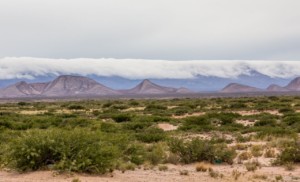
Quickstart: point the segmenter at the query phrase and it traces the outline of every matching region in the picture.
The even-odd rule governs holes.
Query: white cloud
[[[118,76],[131,79],[140,79],[151,78],[164,79],[162,78],[191,79],[199,75],[208,76],[214,76],[226,78],[233,78],[243,74],[250,74],[251,71],[256,71],[271,77],[288,78],[298,76],[300,75],[300,62],[296,61],[251,61],[207,60],[195,60],[179,61],[157,60],[119,59],[91,59],[87,58],[69,59],[56,59],[36,58],[24,57],[18,58],[14,57],[0,58],[0,80],[20,78],[33,79],[38,76],[70,74],[106,76]]]

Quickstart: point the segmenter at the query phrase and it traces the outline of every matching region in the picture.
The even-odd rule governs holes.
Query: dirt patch
[[[272,110],[258,111],[250,110],[252,111],[233,111],[231,112],[237,113],[243,116],[255,115],[263,113],[268,113],[274,115],[282,116],[283,115],[276,110]]]
[[[159,125],[158,123],[158,128],[159,128],[165,131],[171,131],[179,129],[177,128],[179,127],[171,124],[165,123],[160,123]]]
[[[294,171],[287,171],[282,167],[263,167],[254,172],[247,172],[244,165],[236,165],[232,166],[226,165],[216,165],[212,166],[213,171],[217,172],[218,174],[222,174],[223,178],[219,177],[214,178],[209,175],[209,172],[197,172],[195,169],[195,163],[190,165],[167,165],[169,170],[165,171],[160,171],[156,168],[151,170],[138,169],[134,171],[127,171],[124,173],[117,171],[113,172],[112,175],[99,176],[95,176],[76,174],[72,176],[68,175],[54,175],[54,173],[50,171],[41,171],[22,174],[5,172],[0,172],[0,182],[69,182],[74,179],[78,179],[83,182],[96,182],[100,181],[107,182],[123,182],[127,181],[134,182],[154,182],[158,181],[171,182],[194,182],[203,181],[216,182],[225,181],[223,182],[235,181],[233,176],[234,171],[240,173],[238,180],[240,182],[252,181],[254,175],[262,175],[266,176],[269,181],[275,180],[275,176],[281,175],[284,181],[299,181],[300,171],[298,165]],[[188,175],[180,175],[180,171],[187,171]]]
[[[129,108],[121,111],[124,111],[122,112],[135,111],[142,111],[146,108],[144,107],[131,107]]]
[[[239,124],[241,124],[245,126],[254,126],[254,125],[256,121],[252,122],[254,121],[246,120],[236,120],[235,122]]]
[[[25,115],[32,115],[43,114],[49,111],[45,110],[34,110],[30,111],[24,110],[22,111],[21,111],[18,113]]]
[[[179,119],[180,119],[193,116],[201,116],[205,114],[205,112],[198,112],[190,114],[186,114],[179,116],[173,115],[172,118]]]

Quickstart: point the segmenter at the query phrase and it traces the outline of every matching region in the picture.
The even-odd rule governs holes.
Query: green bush
[[[146,106],[145,110],[151,110],[149,111],[154,110],[167,110],[167,107],[162,105],[154,104],[150,104]]]
[[[142,132],[138,134],[137,135],[137,139],[143,142],[149,143],[158,142],[163,140],[167,137],[166,136],[165,132],[161,129],[155,127],[151,127]]]
[[[296,142],[294,142],[293,145],[290,146],[285,148],[282,152],[278,157],[277,159],[277,163],[283,164],[290,163],[300,163],[300,141]]]
[[[60,130],[49,130],[45,131],[39,130],[28,131],[8,144],[8,146],[10,153],[6,155],[11,166],[22,171],[43,169],[51,166],[55,169],[65,171],[83,172],[92,173],[104,173],[113,168],[119,153],[118,148],[106,140],[102,134],[85,130],[79,130],[77,129],[72,131]]]
[[[156,165],[163,162],[166,158],[166,152],[165,152],[166,150],[161,143],[158,143],[153,145],[148,148],[148,153],[146,155],[146,160],[150,162],[151,164]]]
[[[68,106],[68,109],[73,110],[81,110],[85,109],[85,107],[80,105],[72,105]]]
[[[181,161],[185,163],[191,163],[195,162],[208,161],[213,163],[215,162],[219,163],[220,162],[226,162],[231,164],[235,156],[235,152],[234,151],[227,148],[226,145],[213,144],[209,141],[203,140],[201,140],[197,138],[190,141],[185,141],[178,139],[173,139],[169,141],[169,145],[170,151],[176,154],[180,157]]]
[[[124,160],[129,161],[137,165],[140,165],[144,163],[146,154],[145,146],[141,144],[132,144],[127,148],[123,154],[124,156]]]
[[[130,114],[123,113],[125,114],[121,113],[123,114],[119,114],[112,116],[112,118],[113,120],[118,123],[123,122],[127,122],[132,120],[132,118]]]

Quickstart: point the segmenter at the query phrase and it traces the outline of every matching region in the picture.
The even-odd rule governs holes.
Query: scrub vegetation
[[[284,96],[278,97],[272,96],[270,97],[261,97],[225,98],[177,99],[105,100],[30,102],[6,103],[0,104],[0,168],[5,169],[12,169],[20,171],[53,170],[64,172],[72,172],[101,174],[110,173],[116,170],[122,171],[133,170],[141,167],[152,169],[156,167],[161,171],[168,171],[168,164],[182,164],[186,165],[195,164],[196,171],[210,171],[210,176],[216,178],[221,175],[212,173],[213,165],[243,165],[246,171],[256,172],[265,165],[287,167],[291,169],[300,164],[300,97],[292,96]],[[261,159],[268,162],[261,164]]]

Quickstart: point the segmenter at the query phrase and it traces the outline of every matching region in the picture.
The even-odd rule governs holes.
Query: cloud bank
[[[38,58],[22,57],[18,58],[12,57],[9,57],[0,59],[0,80],[19,79],[33,79],[39,76],[57,75],[68,74],[73,74],[86,76],[90,75],[103,76],[107,77],[116,76],[131,79],[144,79],[148,78],[157,79],[192,79],[198,76],[211,76],[225,78],[235,78],[241,75],[250,75],[253,71],[275,78],[291,78],[300,75],[300,62],[296,61],[253,61],[209,60],[195,60],[179,61],[157,60],[125,59],[114,59],[110,58],[94,59],[85,58],[71,59],[54,59]]]

